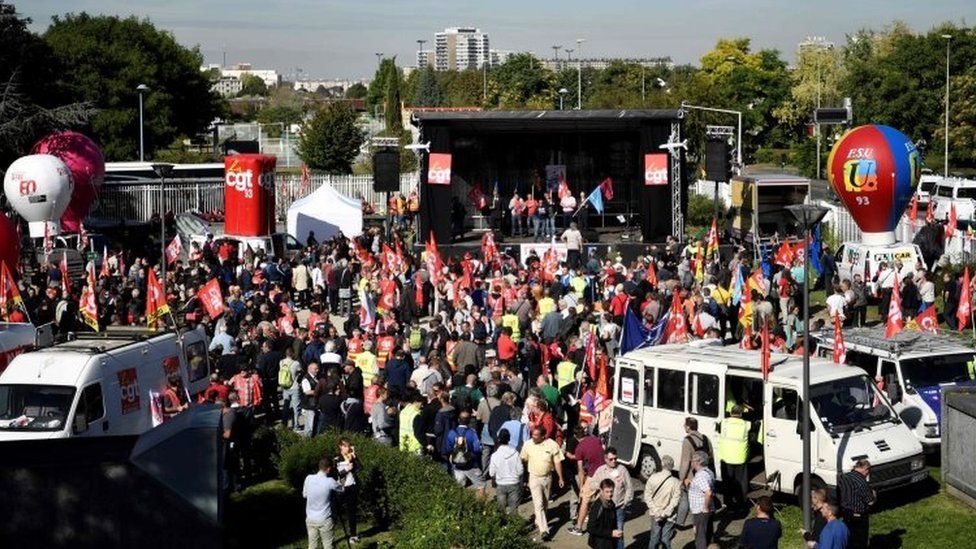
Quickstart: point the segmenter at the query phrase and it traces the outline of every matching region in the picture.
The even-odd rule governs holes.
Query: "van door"
[[[692,361],[687,365],[688,374],[686,387],[687,407],[687,415],[698,420],[698,431],[706,436],[710,442],[714,453],[717,446],[720,422],[723,418],[726,376],[726,366],[721,364]]]
[[[96,382],[87,386],[81,391],[71,427],[72,434],[76,436],[103,436],[109,430],[109,423],[106,416],[102,388],[100,382]]]
[[[767,480],[773,489],[785,492],[792,492],[795,477],[801,469],[802,441],[801,435],[798,431],[799,402],[798,393],[794,387],[773,383],[766,383],[763,416],[764,420],[764,462]]]
[[[617,368],[615,384],[616,390],[610,439],[610,445],[615,447],[618,451],[618,459],[623,463],[633,466],[638,456],[641,430],[640,411],[642,400],[642,384],[640,366],[621,361],[617,361]]]

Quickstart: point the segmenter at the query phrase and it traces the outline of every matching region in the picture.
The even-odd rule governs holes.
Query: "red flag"
[[[99,278],[107,278],[111,275],[109,267],[108,260],[109,256],[107,254],[107,246],[103,246],[103,253],[101,266],[99,274]]]
[[[752,349],[752,332],[751,325],[744,327],[742,338],[739,343],[739,349]]]
[[[768,377],[771,370],[771,356],[769,323],[764,320],[760,336],[761,342],[761,368],[764,382],[768,381]]]
[[[559,199],[562,200],[566,196],[570,194],[570,190],[567,183],[564,179],[560,179],[558,186],[557,193]]]
[[[603,195],[605,200],[612,200],[614,195],[613,186],[613,182],[611,178],[607,177],[601,182],[599,186]]]
[[[706,256],[711,257],[718,254],[719,248],[719,238],[717,228],[717,219],[713,217],[712,225],[708,234],[708,237],[706,249]]]
[[[783,241],[774,258],[774,263],[787,267],[791,266],[794,256],[794,251],[786,241]]]
[[[21,306],[23,302],[16,282],[12,275],[10,270],[5,262],[0,261],[0,315],[9,320],[10,313]]]
[[[482,236],[481,245],[482,255],[485,262],[488,263],[492,262],[498,255],[498,249],[492,232],[488,231]]]
[[[701,323],[700,314],[694,316],[695,318],[693,324],[693,330],[696,336],[700,338],[704,336],[705,332],[704,328]]]
[[[469,189],[468,197],[477,210],[482,210],[486,204],[486,200],[480,183],[476,183]]]
[[[167,265],[174,263],[179,257],[182,252],[182,246],[180,237],[177,235],[165,249],[165,253]]]
[[[838,364],[844,364],[846,360],[846,346],[843,339],[843,333],[841,327],[840,315],[834,315],[834,336],[833,361]]]
[[[913,231],[915,230],[917,222],[918,216],[918,202],[917,195],[913,194],[909,209],[909,217]]]
[[[149,328],[154,329],[157,327],[157,321],[170,311],[166,300],[162,285],[158,279],[153,268],[148,269],[146,315],[147,323]]]
[[[425,246],[427,268],[430,274],[431,283],[435,285],[439,282],[443,265],[436,242],[435,236],[432,230]]]
[[[87,286],[82,289],[79,301],[79,311],[85,324],[91,327],[94,331],[98,332],[99,328],[97,306],[94,290],[91,286]]]
[[[678,291],[675,289],[673,293],[673,298],[668,323],[665,327],[663,338],[667,343],[684,343],[688,341],[688,327]]]
[[[218,280],[214,277],[201,287],[196,296],[201,302],[208,315],[212,318],[216,318],[224,312],[225,308],[221,290]]]
[[[599,364],[599,373],[596,388],[596,392],[601,395],[606,399],[610,398],[608,365],[606,356],[602,356],[598,362]]]
[[[424,304],[424,299],[423,282],[421,276],[419,272],[414,274],[414,297],[415,303],[418,308],[423,308]]]
[[[303,195],[309,193],[311,183],[310,176],[307,165],[304,163],[302,163],[301,168],[301,191]]]
[[[967,265],[964,271],[964,275],[960,292],[959,304],[956,313],[956,317],[958,321],[958,328],[960,332],[965,329],[970,320],[972,310],[970,286],[970,276]]]
[[[96,285],[96,280],[94,263],[93,261],[89,261],[86,266],[87,283],[90,288],[94,289]]]
[[[598,375],[595,351],[596,349],[596,337],[595,330],[591,328],[590,332],[585,335],[585,356],[584,360],[590,380],[596,380]]]
[[[650,284],[656,288],[658,284],[658,280],[654,263],[654,260],[648,262],[645,278]]]
[[[804,240],[799,241],[794,244],[792,249],[794,258],[800,261],[805,261],[806,251],[808,247],[807,240],[803,239]]]
[[[927,332],[934,334],[938,334],[938,322],[935,308],[934,306],[930,306],[916,316],[916,322],[920,331]]]
[[[890,301],[884,335],[886,339],[893,337],[903,329],[903,319],[901,311],[901,302],[899,284],[897,280],[893,285],[892,294]]]
[[[67,294],[69,294],[71,290],[70,278],[66,258],[66,253],[62,251],[62,257],[60,262],[59,267],[61,273],[62,285],[62,291]]]
[[[401,265],[400,257],[396,252],[385,243],[383,243],[381,249],[381,263],[383,268],[391,272],[399,272]]]
[[[757,267],[749,277],[746,292],[748,292],[753,289],[754,289],[764,296],[766,293],[766,280],[761,268]]]
[[[934,201],[930,200],[928,204],[927,204],[925,220],[926,220],[926,223],[931,223],[935,221],[934,208]]]
[[[957,214],[954,202],[950,206],[950,211],[948,215],[948,219],[946,227],[944,233],[944,239],[949,240],[954,234],[956,229],[957,223]]]

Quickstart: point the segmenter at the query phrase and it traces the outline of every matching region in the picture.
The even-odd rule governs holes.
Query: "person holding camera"
[[[339,454],[335,461],[339,484],[342,488],[340,499],[340,507],[339,516],[340,520],[344,520],[348,527],[349,543],[358,543],[357,526],[358,491],[357,476],[362,466],[356,454],[355,448],[347,437],[341,437],[339,443]]]

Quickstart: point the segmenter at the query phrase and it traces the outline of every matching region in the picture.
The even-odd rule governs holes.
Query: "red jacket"
[[[517,346],[507,334],[503,334],[499,336],[497,344],[498,356],[499,360],[511,360],[517,355]]]
[[[624,316],[628,300],[628,296],[624,293],[620,293],[615,295],[611,301],[610,306],[611,314],[614,316]]]

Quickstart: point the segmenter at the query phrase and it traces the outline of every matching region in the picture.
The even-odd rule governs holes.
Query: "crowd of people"
[[[172,260],[165,272],[166,301],[176,324],[207,331],[214,370],[211,386],[198,397],[225,407],[231,489],[248,473],[247,433],[259,423],[281,424],[311,438],[329,429],[371,436],[374,441],[432,460],[461,483],[485,495],[490,489],[500,504],[514,513],[527,486],[539,540],[552,539],[548,509],[554,476],[559,490],[572,490],[576,504],[570,534],[589,534],[592,547],[623,547],[625,514],[634,498],[634,483],[607,439],[612,420],[612,365],[626,315],[633,314],[650,330],[670,314],[684,316],[687,328],[680,340],[708,338],[758,349],[761,326],[771,328],[773,351],[802,352],[802,294],[806,273],[799,258],[774,270],[739,248],[723,259],[705,239],[682,244],[672,236],[632,259],[572,253],[560,258],[556,249],[517,260],[483,242],[482,250],[444,257],[432,242],[416,257],[396,231],[389,241],[375,228],[356,238],[334,237],[319,243],[312,234],[303,253],[291,259],[209,241]],[[686,447],[679,459],[665,455],[644,488],[652,547],[669,547],[677,525],[694,524],[697,548],[712,544],[712,515],[720,507],[715,490],[715,454],[688,417]],[[147,325],[147,283],[155,258],[147,249],[112,250],[88,284],[94,284],[99,326]],[[20,281],[26,311],[35,323],[54,322],[61,332],[85,329],[77,304],[83,282],[69,279],[61,265],[45,264]],[[356,488],[309,477],[309,540],[331,536],[331,511],[321,494],[342,491],[351,499]],[[845,301],[827,300],[850,323],[863,322],[863,280],[838,281],[826,262],[819,277]],[[760,498],[742,536],[745,547],[775,547],[780,534],[769,499]],[[923,304],[930,295],[926,273],[920,273]],[[820,502],[825,516],[840,514],[832,502]],[[318,474],[328,475],[337,465],[324,459]],[[536,236],[548,235],[546,224],[532,224]],[[409,223],[409,199],[403,199],[404,223]],[[524,214],[514,230],[527,231]],[[354,513],[347,528],[356,536]],[[217,287],[219,300],[206,299]],[[567,219],[567,232],[579,230]],[[177,414],[185,403],[170,406]]]

